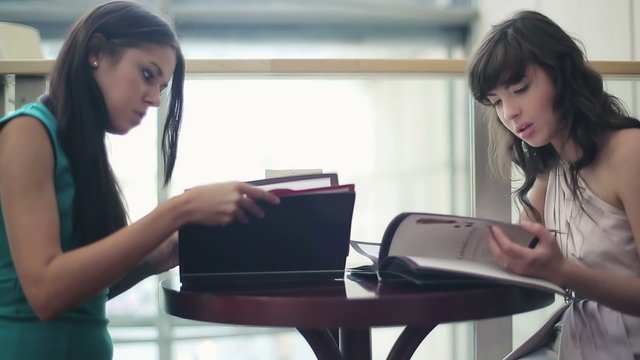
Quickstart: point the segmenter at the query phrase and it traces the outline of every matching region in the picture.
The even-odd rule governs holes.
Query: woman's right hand
[[[241,182],[228,182],[201,186],[189,189],[182,195],[187,198],[190,217],[190,222],[193,222],[208,225],[226,225],[235,220],[243,222],[247,222],[249,218],[248,215],[250,213],[260,218],[264,217],[264,210],[255,202],[262,201],[275,205],[279,204],[280,200],[276,195],[249,184]]]

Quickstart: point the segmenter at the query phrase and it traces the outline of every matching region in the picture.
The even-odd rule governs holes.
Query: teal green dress
[[[107,299],[107,290],[77,307],[61,315],[51,322],[43,322],[38,319],[26,299],[16,273],[9,249],[7,235],[2,213],[0,208],[0,358],[8,360],[46,359],[50,360],[65,359],[111,359],[113,350],[112,342],[107,329],[108,322],[105,312],[105,306]],[[29,115],[41,121],[49,133],[55,155],[55,186],[60,222],[60,238],[63,251],[68,251],[78,247],[72,236],[72,213],[75,188],[68,159],[62,149],[57,136],[57,123],[51,112],[42,103],[32,103],[25,106],[0,120],[0,131],[7,122],[19,115]]]

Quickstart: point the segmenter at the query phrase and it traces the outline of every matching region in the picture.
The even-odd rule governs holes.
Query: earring
[[[93,61],[90,65],[91,65],[91,67],[95,69],[98,68],[98,63],[97,61]]]

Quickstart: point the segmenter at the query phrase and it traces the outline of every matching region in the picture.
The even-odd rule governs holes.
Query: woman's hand
[[[143,259],[144,266],[148,275],[155,275],[171,269],[178,265],[178,232],[175,232],[151,252]]]
[[[109,299],[113,298],[129,289],[147,277],[158,274],[171,269],[178,265],[178,232],[175,232],[148,254],[130,271],[122,278],[109,287]]]
[[[545,279],[555,283],[561,285],[562,273],[564,267],[567,261],[561,251],[555,238],[542,224],[525,221],[521,223],[521,227],[539,238],[538,244],[533,249],[522,246],[511,241],[498,226],[491,226],[489,229],[489,244],[497,263],[512,271],[517,274],[535,277]]]
[[[228,182],[219,184],[207,185],[198,187],[187,190],[184,194],[187,198],[191,222],[209,225],[226,225],[235,220],[243,222],[247,222],[249,213],[260,218],[264,217],[264,210],[255,202],[263,201],[274,205],[280,202],[278,197],[264,190],[246,183],[238,182]]]

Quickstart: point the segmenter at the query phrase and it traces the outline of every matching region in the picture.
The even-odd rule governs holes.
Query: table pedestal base
[[[337,342],[329,329],[304,329],[298,328],[298,330],[309,344],[318,360],[372,360],[371,345],[371,328],[357,329],[351,329],[341,328],[339,331],[339,341]],[[394,344],[386,359],[390,360],[409,360],[423,340],[432,330],[437,324],[430,326],[406,326]]]

